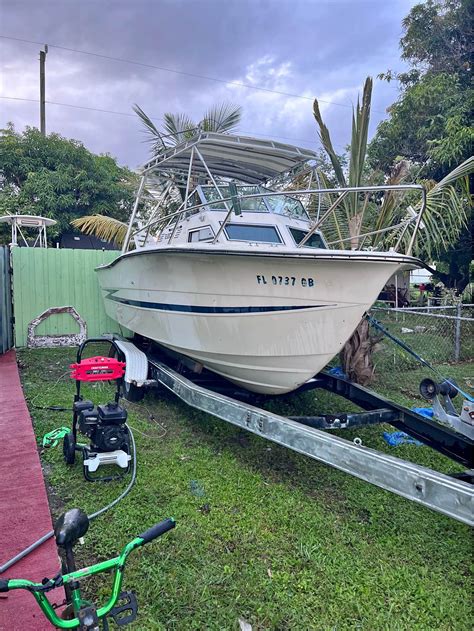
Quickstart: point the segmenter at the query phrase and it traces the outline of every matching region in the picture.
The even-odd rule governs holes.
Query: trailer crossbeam
[[[382,407],[386,407],[395,413],[393,419],[386,421],[396,428],[407,433],[414,438],[452,459],[469,468],[474,468],[474,444],[473,440],[447,426],[425,417],[366,388],[341,377],[322,372],[314,379],[309,381],[301,387],[299,391],[317,388],[322,388],[332,393],[343,397],[347,399],[366,410],[375,410]]]
[[[468,525],[474,526],[474,495],[473,486],[463,481],[410,462],[399,459],[303,424],[291,419],[280,416],[200,386],[187,379],[153,357],[149,357],[150,376],[189,405],[293,450],[350,474],[363,480],[435,510]],[[332,383],[323,377],[315,380],[320,385],[327,383],[331,388],[336,382]],[[390,404],[386,412],[393,412],[394,407]],[[377,414],[383,414],[386,410],[377,409]],[[399,422],[393,419],[388,421],[393,424]]]
[[[314,416],[288,416],[287,418],[296,421],[301,424],[318,429],[331,430],[352,428],[383,423],[391,423],[396,420],[399,416],[397,412],[384,408],[358,413],[353,413],[329,414]]]

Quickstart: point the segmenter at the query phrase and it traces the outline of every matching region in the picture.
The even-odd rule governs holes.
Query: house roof
[[[60,248],[74,249],[113,250],[119,250],[119,247],[113,242],[101,239],[93,235],[89,235],[73,233],[63,233],[60,238],[59,243]]]

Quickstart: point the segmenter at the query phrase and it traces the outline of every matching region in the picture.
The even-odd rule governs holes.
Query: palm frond
[[[360,186],[363,181],[370,115],[370,111],[373,81],[371,77],[367,77],[363,88],[362,102],[358,99],[356,108],[352,111],[352,123],[350,155],[348,174],[348,183],[340,160],[333,147],[329,131],[322,118],[317,99],[315,99],[313,106],[313,113],[319,128],[318,134],[321,142],[331,162],[338,182],[341,187],[352,186]],[[359,235],[365,220],[365,214],[368,207],[368,197],[361,200],[359,195],[351,194],[341,203],[346,213],[346,222],[350,234],[353,238],[351,247],[357,247]]]
[[[347,186],[343,170],[339,159],[333,147],[329,131],[322,118],[317,99],[315,99],[313,105],[313,113],[319,128],[318,135],[322,145],[331,161],[339,186],[343,187]]]
[[[468,178],[474,171],[474,157],[471,157],[452,171],[438,183],[430,182],[424,183],[427,189],[426,206],[422,219],[422,225],[417,234],[414,246],[414,254],[431,258],[442,252],[447,251],[467,224],[468,218],[466,210],[472,204],[469,192]],[[414,228],[414,221],[403,236],[403,244],[406,248],[411,238]],[[393,245],[396,235],[391,235],[384,240],[384,245]],[[421,201],[414,208],[415,213],[419,213]]]
[[[469,177],[474,171],[474,156],[472,156],[462,163],[445,176],[433,189],[439,190],[456,182],[462,186],[465,194],[469,196]]]
[[[352,123],[349,168],[349,186],[362,186],[367,148],[368,130],[370,119],[370,110],[373,81],[371,77],[367,77],[363,89],[362,104],[358,98],[356,107],[352,113]],[[365,205],[359,211],[359,196],[356,194],[350,194],[346,200],[345,204],[348,209],[348,220],[350,224],[350,230],[351,234],[354,238],[353,246],[357,247],[357,237],[360,233],[364,218],[365,210]]]
[[[198,125],[186,114],[165,113],[163,117],[162,130],[158,129],[154,122],[143,110],[139,105],[135,104],[132,109],[139,117],[144,126],[144,130],[147,135],[146,142],[151,143],[152,154],[156,156],[169,147],[190,139],[200,130],[224,133],[234,131],[241,120],[242,108],[228,103],[223,103],[209,109]]]
[[[234,131],[240,122],[242,114],[242,107],[227,103],[220,103],[222,104],[210,108],[205,114],[200,124],[204,132],[205,131],[216,132],[221,133]]]
[[[198,127],[194,121],[190,117],[185,114],[164,113],[163,126],[167,133],[170,137],[170,141],[174,144],[178,144],[194,136]]]
[[[145,127],[145,132],[147,135],[146,142],[152,143],[152,149],[155,154],[162,150],[167,148],[167,146],[160,132],[151,119],[143,110],[138,104],[134,104],[132,108],[139,117]]]
[[[373,82],[371,77],[367,77],[364,86],[361,106],[358,98],[356,109],[353,111],[352,124],[352,129],[350,153],[349,180],[349,186],[361,186],[363,177],[367,147],[368,131],[370,119],[370,111],[372,90]]]
[[[334,209],[322,227],[326,240],[330,243],[340,242],[341,241],[349,236],[349,224],[347,220],[347,215],[344,207],[343,202]],[[321,214],[323,214],[331,205],[334,201],[334,199],[329,193],[322,197],[322,203]],[[324,188],[331,188],[331,184],[324,172],[320,171],[319,176],[321,182]],[[344,243],[343,245],[333,246],[334,247],[344,248]]]
[[[70,224],[85,234],[92,235],[110,242],[114,242],[118,245],[122,245],[125,239],[128,225],[114,218],[98,214],[81,217],[72,221]]]
[[[396,223],[399,210],[400,202],[405,196],[403,192],[391,191],[384,192],[384,194],[375,224],[375,230],[379,230],[389,225]],[[387,185],[397,185],[404,182],[409,172],[409,162],[406,160],[401,160],[395,164],[386,182]],[[375,237],[374,242],[376,242],[380,239]]]

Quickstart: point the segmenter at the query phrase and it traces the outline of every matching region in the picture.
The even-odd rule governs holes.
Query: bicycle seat
[[[86,534],[89,526],[89,518],[81,509],[71,509],[59,517],[55,525],[54,532],[57,546],[68,547],[74,545],[78,539]]]

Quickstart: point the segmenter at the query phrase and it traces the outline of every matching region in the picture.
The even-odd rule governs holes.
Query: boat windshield
[[[285,195],[272,195],[264,197],[257,197],[245,198],[246,195],[256,195],[260,193],[268,194],[270,191],[259,186],[242,185],[236,187],[240,198],[240,205],[243,212],[268,212],[306,220],[309,218],[301,202],[295,198]],[[231,197],[228,185],[219,185],[219,193],[214,186],[200,186],[203,203],[207,202],[211,202],[208,207],[212,210],[226,211],[225,205],[220,199]]]

